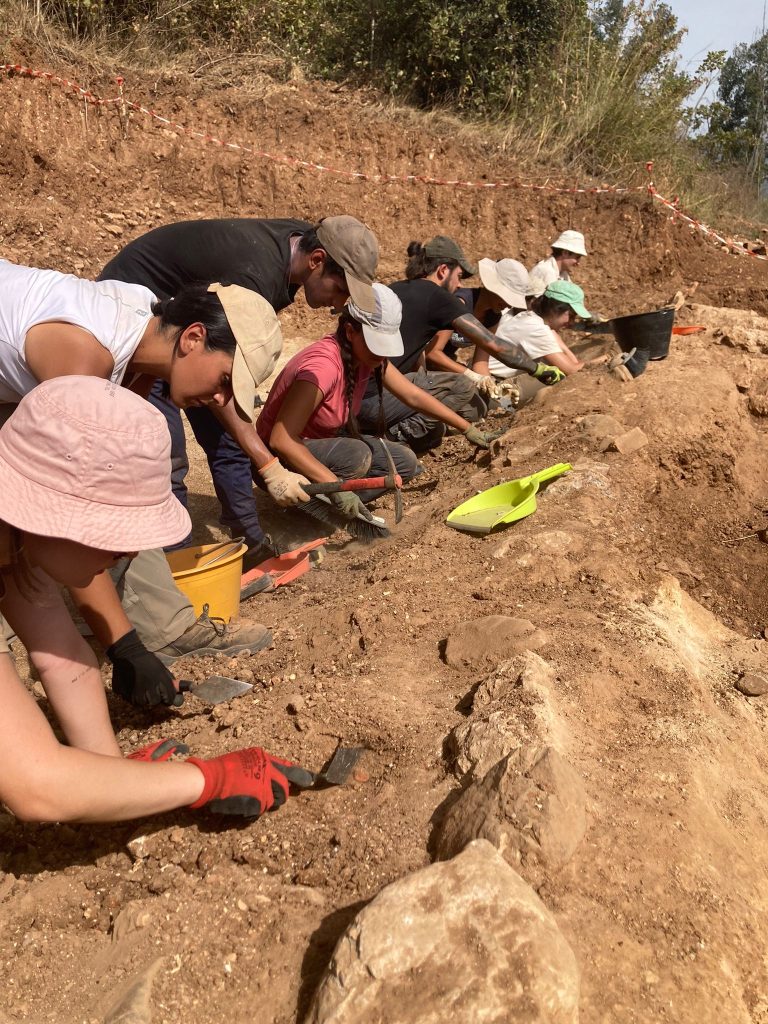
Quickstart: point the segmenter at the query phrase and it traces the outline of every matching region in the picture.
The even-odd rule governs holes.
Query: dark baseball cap
[[[316,234],[322,246],[334,261],[342,267],[350,296],[359,308],[369,313],[376,312],[376,298],[372,287],[378,261],[379,252],[377,238],[364,224],[352,216],[340,215],[323,218],[316,227]]]
[[[478,266],[468,260],[460,246],[452,239],[446,236],[437,235],[424,245],[424,251],[427,257],[432,258],[443,259],[457,263],[467,276],[473,276],[477,274]]]

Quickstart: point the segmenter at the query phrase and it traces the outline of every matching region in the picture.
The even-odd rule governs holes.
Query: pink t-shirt
[[[272,431],[285,395],[295,381],[308,381],[316,386],[323,395],[322,401],[305,425],[301,436],[308,439],[317,439],[335,437],[345,425],[348,417],[344,371],[340,350],[332,333],[309,345],[291,358],[277,377],[256,423],[257,432],[264,443],[268,445]],[[370,375],[370,368],[358,365],[356,382],[353,395],[353,411],[358,412]]]

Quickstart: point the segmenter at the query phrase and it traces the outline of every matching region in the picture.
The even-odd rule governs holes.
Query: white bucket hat
[[[584,235],[580,232],[568,229],[562,232],[556,240],[550,244],[552,248],[562,249],[575,254],[583,256],[587,256]]]
[[[374,283],[372,287],[374,292],[376,309],[372,314],[359,308],[350,297],[346,306],[353,318],[361,324],[366,345],[373,355],[389,358],[402,356],[405,350],[399,327],[402,317],[402,304],[400,299],[392,289],[380,283]]]
[[[483,286],[505,301],[510,308],[526,309],[526,296],[532,293],[529,273],[522,263],[512,259],[503,259],[495,262],[489,258],[480,259],[478,266],[479,274]]]

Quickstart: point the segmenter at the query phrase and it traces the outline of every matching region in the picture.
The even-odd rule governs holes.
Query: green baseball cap
[[[544,292],[544,296],[569,305],[579,318],[590,321],[591,315],[584,306],[584,292],[579,286],[569,281],[557,280],[548,285]]]
[[[475,276],[478,270],[477,265],[468,260],[460,246],[450,237],[439,235],[431,239],[424,247],[424,251],[427,257],[431,258],[444,259],[458,263],[464,273],[469,276]]]

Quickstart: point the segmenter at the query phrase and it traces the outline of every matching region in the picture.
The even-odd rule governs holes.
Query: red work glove
[[[170,739],[166,739],[155,742],[137,750],[132,753],[127,755],[128,759],[150,762],[155,761],[167,761],[175,754],[185,754],[189,752],[189,748],[186,744]]]
[[[205,780],[203,792],[197,801],[190,806],[193,810],[205,806],[210,812],[256,818],[269,809],[277,809],[285,802],[289,794],[289,783],[283,769],[293,767],[290,762],[272,756],[261,748],[248,748],[208,760],[188,757],[187,762],[197,766],[203,773]]]

